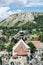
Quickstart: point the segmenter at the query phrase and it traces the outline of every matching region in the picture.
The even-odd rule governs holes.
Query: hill
[[[20,13],[11,15],[7,18],[0,22],[0,27],[3,27],[1,26],[6,27],[13,27],[25,29],[31,30],[30,29],[32,30],[33,29],[40,31],[43,31],[43,13],[38,12],[40,13],[36,12],[26,12],[24,13]]]

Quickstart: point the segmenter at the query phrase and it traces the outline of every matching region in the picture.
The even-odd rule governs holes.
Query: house
[[[13,59],[17,59],[23,61],[25,63],[28,59],[29,61],[30,53],[30,48],[21,38],[20,41],[18,41],[16,45],[13,47],[12,52]]]
[[[42,53],[42,43],[39,41],[34,41],[36,40],[32,41],[31,41],[34,45],[39,53]]]

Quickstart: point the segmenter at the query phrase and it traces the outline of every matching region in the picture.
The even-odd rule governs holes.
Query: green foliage
[[[36,27],[37,25],[37,30],[41,29],[39,30],[43,32],[43,15],[39,15],[38,17],[35,17],[35,20],[37,23]]]
[[[12,60],[11,65],[14,65],[14,62]]]
[[[4,37],[0,37],[0,41],[1,40],[4,42],[8,42],[8,38],[3,36]]]
[[[42,42],[43,42],[43,34],[40,34],[38,40]]]
[[[43,60],[43,56],[42,55],[41,60]]]
[[[16,43],[12,42],[8,45],[10,46],[7,46],[7,51],[10,52],[12,51],[12,49],[15,44]]]
[[[2,57],[0,57],[0,64],[2,65],[2,59],[1,61]]]
[[[19,22],[15,23],[14,27],[15,25],[15,27],[19,25],[18,24],[22,21],[17,21]]]
[[[43,57],[43,52],[42,55]]]
[[[34,53],[36,50],[36,48],[32,42],[30,42],[29,41],[28,46],[30,46],[31,53]]]
[[[16,38],[17,39],[13,38],[12,38],[11,42],[13,42],[17,43],[18,39]]]
[[[43,54],[42,52],[41,60],[43,61]]]
[[[0,44],[0,51],[3,51],[5,49],[5,45],[4,44]]]
[[[20,30],[21,29],[26,31],[26,35],[31,34],[38,34],[39,36],[38,41],[39,39],[42,43],[43,41],[43,33],[41,34],[40,35],[40,31],[43,32],[43,13],[42,15],[38,15],[37,17],[33,15],[35,19],[34,20],[34,21],[29,22],[31,21],[27,20],[29,21],[24,20],[24,21],[20,21],[18,18],[18,14],[13,15],[15,14],[13,14],[10,21],[9,17],[10,18],[9,16],[8,21],[6,20],[8,19],[6,19],[1,22],[0,21],[1,26],[0,24],[0,30],[3,30],[3,34],[1,35],[6,35],[7,37],[8,38],[2,37],[0,37],[1,40],[5,42],[3,43],[7,43],[10,36],[13,36],[19,32]],[[12,51],[12,49],[13,45],[19,40],[17,39],[13,39],[12,38],[11,43],[7,48],[8,51]],[[28,46],[29,44],[31,48],[31,52],[33,52],[37,49],[32,45],[34,44],[29,43],[31,44],[28,43]],[[3,50],[5,47],[2,43],[0,46],[0,50]],[[35,32],[31,30],[36,29],[36,31]],[[19,24],[23,23],[24,22],[24,24],[22,25]],[[15,19],[17,19],[16,22],[15,24]],[[14,24],[12,23],[14,20]],[[33,22],[35,21],[37,23],[35,23]],[[11,23],[13,25],[10,26]],[[31,39],[34,40],[34,38]],[[21,25],[19,26],[17,25]],[[24,14],[25,14],[25,13],[24,12]],[[40,13],[39,12],[39,14],[40,14]],[[21,16],[21,15],[20,14],[20,16]],[[25,19],[25,18],[24,17],[24,19]],[[18,20],[18,21],[17,22],[17,20]],[[26,23],[25,24],[25,22],[26,22]],[[8,26],[9,25],[9,28]],[[14,30],[15,29],[17,30]],[[27,33],[27,31],[28,31],[28,32]],[[35,38],[35,40],[36,40],[36,39]],[[3,47],[3,48],[2,49],[2,47]],[[14,42],[15,42],[15,43],[14,43]]]
[[[17,34],[18,31],[19,30],[13,27],[8,27],[8,28],[3,30],[3,35],[6,35],[9,39],[9,36],[15,36],[13,35]],[[14,29],[15,29],[15,30],[14,31]]]

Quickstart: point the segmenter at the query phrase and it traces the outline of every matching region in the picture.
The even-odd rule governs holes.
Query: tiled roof
[[[27,52],[21,48],[13,57],[15,59],[19,57],[17,56],[27,56]]]
[[[27,48],[31,48],[21,39],[20,39],[13,48],[15,50],[21,43],[25,45],[24,46]]]
[[[42,46],[42,43],[39,41],[31,41],[34,45],[36,48]]]
[[[19,56],[26,56],[27,54],[27,52],[21,48],[17,53]]]

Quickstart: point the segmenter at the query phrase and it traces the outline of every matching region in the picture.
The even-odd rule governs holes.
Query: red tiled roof
[[[36,48],[41,46],[43,44],[39,41],[31,41],[34,45]]]
[[[17,56],[27,56],[27,52],[21,48],[17,53],[18,54],[16,54],[12,57],[15,59],[19,57]]]
[[[27,52],[21,48],[17,53],[17,55],[22,56],[26,56],[27,54]]]

